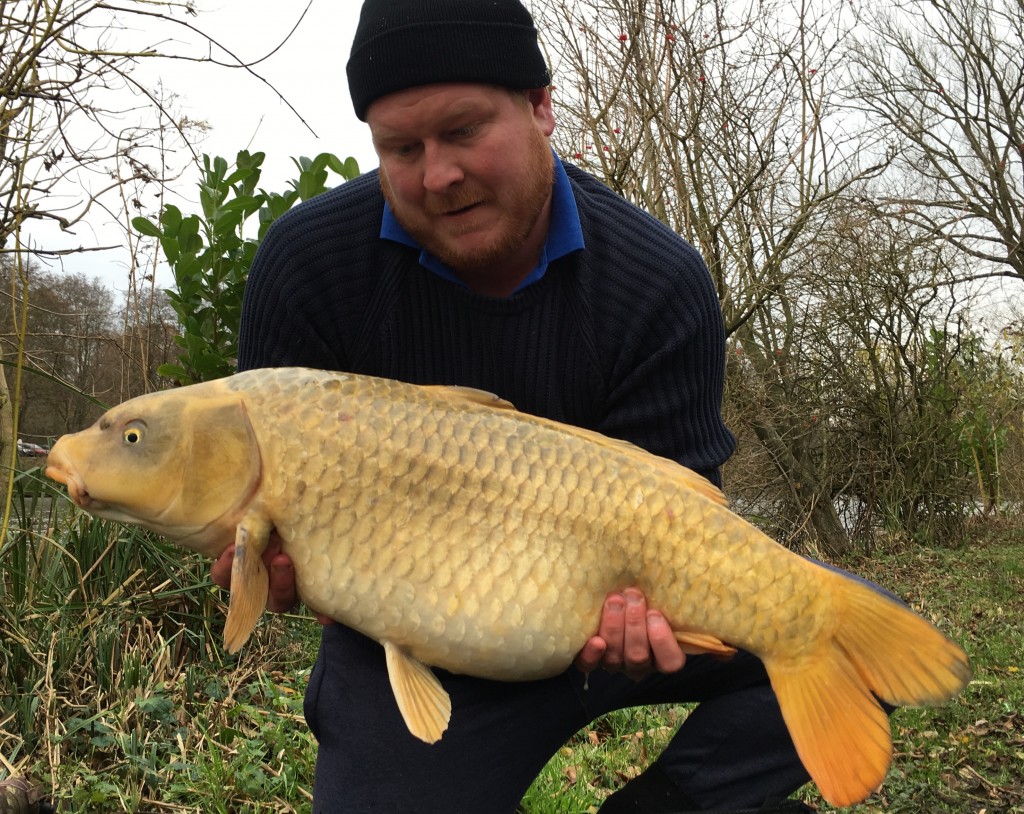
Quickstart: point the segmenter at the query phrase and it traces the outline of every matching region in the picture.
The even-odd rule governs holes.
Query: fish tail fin
[[[798,755],[825,799],[835,806],[848,806],[863,800],[882,784],[891,761],[892,749],[888,717],[877,699],[899,706],[923,706],[937,704],[954,697],[971,680],[971,667],[964,651],[928,622],[901,603],[855,579],[836,573],[826,573],[836,610],[835,630],[821,639],[816,651],[795,658],[778,655],[764,661]]]

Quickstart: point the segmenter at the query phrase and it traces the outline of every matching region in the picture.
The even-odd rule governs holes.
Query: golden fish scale
[[[381,640],[390,640],[428,664],[505,680],[541,677],[562,671],[595,630],[603,598],[610,591],[637,584],[675,627],[703,630],[759,654],[816,640],[816,628],[833,616],[814,585],[817,568],[792,555],[739,518],[632,453],[511,411],[430,395],[428,391],[386,380],[286,369],[232,380],[243,392],[263,457],[264,475],[261,497],[295,562],[300,594],[307,605]]]

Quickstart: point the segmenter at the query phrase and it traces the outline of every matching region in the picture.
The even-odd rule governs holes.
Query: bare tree
[[[144,333],[160,326],[160,298],[155,286],[153,247],[142,244],[129,223],[155,195],[160,209],[164,187],[198,158],[190,142],[206,125],[175,115],[173,95],[138,69],[143,60],[187,60],[247,71],[257,81],[266,81],[227,48],[205,36],[190,20],[197,15],[191,0],[126,0],[112,5],[104,0],[0,0],[0,257],[7,258],[12,286],[8,302],[16,302],[21,292],[30,291],[29,266],[57,261],[64,255],[115,248],[95,245],[91,232],[75,246],[90,217],[101,211],[106,219],[122,226],[124,234],[117,247],[127,246],[128,301],[120,342],[132,361],[111,359],[109,369],[119,372],[122,381],[103,384],[113,398],[150,386],[155,379],[147,374],[136,384],[128,377],[152,370],[146,355],[160,343]],[[139,44],[140,32],[152,30],[150,23],[175,27],[184,37]],[[0,430],[15,426],[9,408],[20,400],[5,398],[6,382],[0,382]],[[172,155],[182,156],[174,167],[167,162]],[[98,390],[98,383],[91,382],[88,391]],[[11,358],[20,365],[20,352]]]
[[[849,51],[859,70],[850,91],[853,103],[888,133],[901,172],[894,177],[882,211],[941,235],[963,253],[983,262],[970,276],[1002,274],[1024,279],[1024,64],[1024,8],[1019,0],[905,0],[879,5],[866,23],[866,31]]]
[[[23,238],[26,226],[46,221],[71,234],[96,207],[110,206],[107,195],[127,185],[129,198],[139,193],[132,185],[153,183],[167,177],[160,154],[161,138],[166,147],[168,130],[176,131],[182,144],[188,145],[187,123],[176,120],[160,90],[143,86],[136,70],[139,60],[161,55],[157,49],[118,50],[114,42],[118,29],[126,25],[128,16],[153,16],[152,3],[132,0],[117,10],[105,3],[74,1],[54,5],[40,0],[17,0],[0,5],[0,218],[0,251],[11,253],[29,248]],[[36,246],[31,249],[41,256],[107,248],[95,247],[58,251]],[[166,3],[168,18],[173,10],[192,11],[185,3]]]
[[[168,172],[162,165],[163,150],[172,132],[179,143],[189,143],[182,123],[175,121],[159,92],[143,86],[137,78],[137,61],[159,54],[159,49],[119,50],[114,42],[116,31],[132,17],[155,14],[155,6],[142,0],[130,0],[118,9],[102,2],[77,0],[53,4],[42,0],[10,0],[0,3],[0,257],[7,258],[9,306],[28,289],[30,258],[55,258],[64,254],[110,248],[86,244],[70,249],[41,244],[35,236],[45,226],[73,237],[91,211],[107,207],[115,216],[117,199],[138,199],[143,187],[162,181]],[[167,3],[158,12],[165,17],[192,11],[185,3]],[[8,413],[1,422],[13,432],[15,421]],[[11,358],[20,365],[22,357],[17,345]],[[24,400],[19,398],[2,405],[6,409]],[[128,216],[119,218],[127,228]]]
[[[745,352],[745,364],[754,367],[767,408],[753,417],[756,436],[782,479],[801,528],[835,553],[849,545],[832,503],[826,476],[792,443],[796,436],[779,422],[787,413],[787,394],[798,385],[776,361],[795,339],[802,264],[815,261],[811,248],[833,209],[886,167],[886,154],[865,163],[867,135],[855,129],[839,105],[837,90],[846,80],[838,49],[857,20],[846,5],[761,3],[744,6],[709,0],[694,4],[668,0],[605,0],[598,2],[548,4],[535,10],[549,33],[560,125],[555,137],[561,153],[602,175],[611,186],[659,217],[701,249],[718,287],[728,331]]]
[[[874,218],[869,207],[852,207],[845,218],[835,218],[826,239],[835,249],[814,271],[817,296],[806,343],[821,355],[827,438],[833,456],[829,467],[834,482],[842,485],[836,497],[845,507],[847,517],[867,546],[872,545],[874,529],[930,535],[936,540],[954,534],[970,512],[965,510],[972,498],[962,437],[963,416],[971,397],[962,377],[969,349],[975,341],[969,314],[978,301],[968,286],[956,283],[965,259],[943,240],[899,220]]]
[[[116,343],[116,358],[110,360],[111,368],[120,370],[118,390],[111,397],[115,403],[172,384],[158,374],[158,367],[177,361],[180,349],[175,340],[180,330],[178,319],[167,293],[158,289],[141,301],[129,291],[119,317],[120,327]]]

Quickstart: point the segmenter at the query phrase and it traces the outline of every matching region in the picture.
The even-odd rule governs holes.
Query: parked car
[[[42,446],[19,439],[17,443],[17,450],[20,455],[35,457],[42,457],[48,455],[48,449]]]

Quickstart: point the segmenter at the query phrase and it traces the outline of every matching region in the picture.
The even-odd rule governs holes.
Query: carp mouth
[[[88,509],[93,501],[81,477],[69,471],[62,466],[48,463],[44,473],[47,477],[66,486],[70,498],[74,504],[83,509]]]

